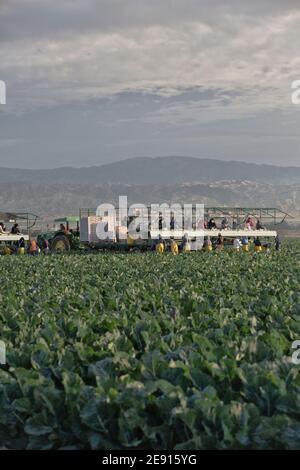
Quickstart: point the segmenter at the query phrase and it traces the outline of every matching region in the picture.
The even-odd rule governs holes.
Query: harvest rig
[[[142,211],[137,209],[136,212],[124,218],[121,225],[116,222],[120,220],[120,209],[115,209],[115,215],[111,217],[108,213],[103,216],[97,215],[96,209],[81,209],[78,217],[67,217],[61,220],[65,222],[69,221],[74,223],[74,227],[64,232],[59,231],[47,237],[54,252],[69,251],[78,247],[98,250],[127,251],[147,251],[160,236],[167,240],[173,240],[180,242],[185,235],[192,241],[198,238],[209,237],[214,241],[221,234],[228,245],[232,244],[234,239],[245,237],[252,238],[259,237],[262,241],[269,242],[277,237],[277,227],[285,221],[294,217],[277,208],[237,207],[205,207],[203,221],[215,220],[215,228],[207,228],[205,224],[198,224],[196,212],[196,205],[192,205],[190,215],[189,228],[177,228],[175,224],[167,226],[163,222],[163,213],[159,211],[154,215],[157,222],[153,228],[153,213],[149,215],[152,208],[148,207]],[[129,223],[138,218],[145,236],[132,238],[128,231]],[[97,225],[103,222],[107,222],[107,237],[99,239],[97,232]],[[249,217],[255,222],[255,227],[247,227],[246,222]],[[222,222],[226,218],[228,222],[227,228],[222,228]],[[109,230],[110,222],[115,229],[112,234]],[[255,228],[258,220],[262,229]],[[172,216],[176,220],[177,214],[173,212]]]

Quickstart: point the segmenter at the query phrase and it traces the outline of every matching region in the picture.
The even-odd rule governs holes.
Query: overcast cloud
[[[0,105],[0,166],[36,167],[79,166],[105,163],[133,156],[184,155],[291,165],[299,165],[300,136],[300,106],[291,105],[291,82],[300,78],[300,2],[291,0],[229,1],[209,0],[2,0],[0,4],[0,79],[7,83],[7,106]]]

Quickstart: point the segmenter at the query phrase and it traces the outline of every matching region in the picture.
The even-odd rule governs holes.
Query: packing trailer
[[[0,244],[12,244],[18,242],[22,237],[27,243],[30,238],[31,230],[34,226],[38,218],[35,214],[20,212],[22,213],[2,212],[0,210],[0,222],[3,222],[7,228],[6,233],[0,235]],[[11,228],[17,222],[19,225],[20,234],[10,234]]]
[[[4,242],[5,243],[10,242],[15,243],[13,242],[18,242],[22,237],[27,243],[29,240],[29,236],[30,235],[21,233],[17,235],[9,234],[0,234],[0,242]]]
[[[190,230],[184,229],[168,229],[163,226],[152,230],[150,220],[150,208],[149,206],[143,214],[145,222],[144,226],[148,226],[148,237],[139,240],[132,240],[128,235],[126,227],[126,223],[118,226],[116,221],[119,220],[117,207],[115,218],[112,225],[115,227],[115,232],[112,238],[108,232],[107,240],[104,239],[100,240],[97,235],[97,225],[103,218],[96,215],[96,209],[80,209],[80,240],[82,244],[95,248],[118,249],[129,249],[133,247],[137,248],[146,249],[151,245],[153,240],[158,239],[160,234],[165,240],[172,239],[180,242],[185,234],[192,240],[203,237],[205,238],[209,237],[214,241],[220,234],[231,244],[235,238],[241,238],[245,237],[252,238],[258,237],[266,241],[273,239],[277,236],[277,232],[276,228],[287,219],[293,218],[288,214],[280,209],[272,208],[252,208],[230,207],[205,207],[204,212],[204,217],[205,221],[215,219],[217,227],[221,227],[222,221],[225,217],[229,222],[229,227],[225,229],[218,228],[209,230],[203,226],[201,228],[197,226],[197,221],[193,219],[192,224],[194,228]],[[254,228],[250,229],[246,226],[246,221],[249,216],[256,222],[259,221],[264,228],[259,230]],[[161,213],[157,213],[157,218],[161,217]],[[140,213],[135,217],[141,217]]]
[[[161,212],[155,213],[156,220],[155,227],[152,225],[153,219],[150,207],[144,206],[141,213],[139,208],[136,213],[124,214],[123,208],[121,214],[119,208],[115,208],[113,215],[106,214],[102,216],[97,215],[96,209],[80,209],[79,220],[72,216],[72,223],[76,222],[76,230],[59,231],[51,234],[50,247],[52,252],[62,252],[80,248],[85,249],[112,251],[145,251],[151,248],[160,235],[166,240],[174,240],[179,243],[186,234],[197,250],[201,243],[201,239],[210,237],[214,244],[220,233],[228,245],[232,245],[235,239],[244,237],[253,238],[258,237],[263,241],[268,243],[277,236],[276,226],[291,218],[287,213],[275,208],[251,208],[229,207],[205,207],[202,216],[202,224],[197,225],[197,214],[194,203],[190,221],[192,229],[178,229],[175,224],[167,229],[166,224],[160,223],[163,219]],[[133,240],[127,227],[137,220],[143,227],[143,236],[138,235]],[[259,230],[246,227],[246,220],[250,215],[254,222],[259,221],[264,228]],[[212,218],[215,219],[218,228],[210,230],[204,228],[206,222]],[[100,222],[102,227],[107,224],[107,231],[101,239],[98,235],[97,228]],[[223,217],[229,220],[228,228],[221,229]],[[56,221],[65,224],[67,219],[63,218]],[[109,232],[109,227],[113,227],[113,232]],[[172,216],[179,215],[171,212]]]
[[[185,233],[191,239],[195,238],[206,237],[217,238],[221,234],[225,238],[230,238],[230,239],[246,237],[251,238],[259,237],[266,238],[274,238],[278,235],[276,230],[253,230],[243,229],[237,230],[223,229],[218,229],[210,230],[204,229],[203,231],[199,230],[171,230],[151,231],[151,238],[157,239],[161,235],[167,239],[181,240]]]

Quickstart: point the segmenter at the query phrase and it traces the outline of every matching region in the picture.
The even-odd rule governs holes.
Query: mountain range
[[[162,157],[158,158],[135,158],[100,166],[80,168],[61,168],[45,170],[12,169],[6,168],[0,169],[0,211],[30,211],[50,220],[51,217],[69,214],[78,214],[80,208],[96,207],[103,202],[117,204],[119,195],[128,195],[128,203],[153,203],[174,202],[203,203],[207,205],[257,207],[278,207],[294,215],[300,216],[300,167],[284,167],[183,157]]]
[[[33,169],[22,169],[0,168],[0,183],[12,183],[21,182],[25,183],[66,184],[77,184],[90,185],[112,183],[118,183],[136,185],[149,185],[156,184],[169,186],[189,182],[209,182],[223,180],[244,180],[276,184],[289,184],[300,183],[300,167],[286,167],[231,161],[226,161],[188,157],[171,156],[152,158],[148,157],[128,159],[100,166],[85,167],[79,168],[67,167],[37,170]]]

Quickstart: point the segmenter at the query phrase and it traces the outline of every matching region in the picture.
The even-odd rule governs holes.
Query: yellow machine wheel
[[[71,248],[70,243],[68,239],[65,235],[59,235],[55,237],[51,243],[51,251],[55,253],[61,253],[70,251]]]
[[[63,241],[61,240],[59,240],[56,244],[55,249],[56,247],[56,251],[65,251],[65,245]]]

